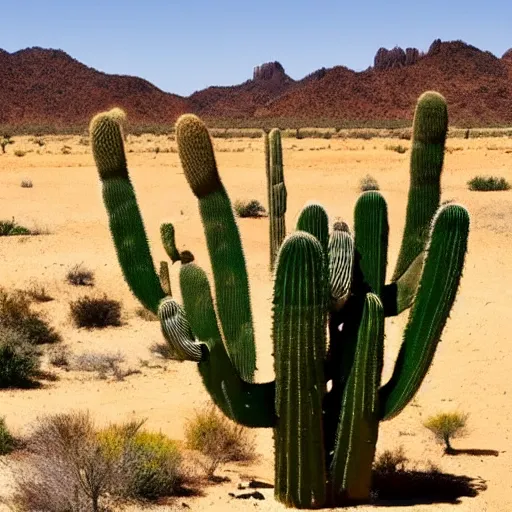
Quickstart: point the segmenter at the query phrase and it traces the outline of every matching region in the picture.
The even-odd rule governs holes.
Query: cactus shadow
[[[481,492],[487,489],[486,482],[482,479],[444,473],[437,470],[422,471],[414,470],[401,470],[390,472],[374,472],[372,491],[372,504],[382,506],[411,506],[423,504],[433,504],[440,503],[459,504],[462,497],[475,497]]]

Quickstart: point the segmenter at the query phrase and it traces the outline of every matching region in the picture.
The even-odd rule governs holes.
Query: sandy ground
[[[76,137],[44,137],[46,144],[41,148],[28,137],[20,138],[0,158],[0,217],[49,230],[49,234],[27,237],[7,237],[0,239],[0,284],[8,289],[25,288],[35,283],[43,285],[56,300],[37,306],[44,311],[75,354],[88,351],[123,352],[128,366],[142,371],[121,381],[96,379],[89,374],[56,370],[61,379],[36,390],[6,390],[0,392],[0,413],[15,432],[23,434],[40,415],[78,409],[89,409],[100,424],[134,418],[147,418],[147,427],[182,440],[185,422],[208,398],[193,363],[162,362],[148,350],[151,345],[162,340],[158,322],[147,322],[136,316],[137,303],[124,283],[109,233],[97,175],[88,144]],[[494,174],[512,180],[512,139],[501,139],[449,140],[443,177],[443,200],[452,199],[467,206],[472,217],[469,250],[461,288],[432,367],[416,398],[399,417],[381,425],[378,452],[402,445],[411,462],[433,461],[444,472],[479,479],[487,487],[475,497],[461,499],[458,505],[442,503],[409,506],[412,511],[512,511],[512,449],[511,381],[512,363],[509,353],[512,336],[505,323],[512,300],[512,260],[507,252],[512,249],[512,192],[480,193],[467,191],[466,181],[478,174]],[[309,200],[321,201],[333,219],[340,216],[351,224],[360,179],[368,173],[377,179],[388,203],[390,218],[390,274],[394,267],[402,233],[408,186],[409,151],[403,155],[384,148],[397,140],[284,140],[285,179],[288,190],[287,229],[291,231],[301,207]],[[175,224],[179,249],[191,249],[199,263],[209,271],[209,262],[196,202],[182,174],[174,142],[167,137],[145,136],[128,138],[129,165],[152,248],[155,264],[166,257],[159,240],[159,223],[169,220]],[[270,327],[271,276],[268,271],[268,220],[241,219],[239,223],[249,270],[259,359],[259,382],[272,379]],[[228,466],[231,483],[208,487],[203,497],[179,499],[175,507],[217,511],[253,508],[264,511],[285,509],[274,501],[271,488],[263,490],[265,501],[234,500],[228,493],[236,491],[241,474],[272,482],[273,474],[272,432],[258,429],[255,433],[261,461],[249,467]],[[265,172],[261,140],[220,140],[215,141],[220,172],[232,200],[254,198],[266,204]],[[68,268],[82,262],[96,274],[94,293],[105,293],[122,301],[125,321],[123,327],[89,331],[73,328],[69,319],[69,301],[94,290],[74,287],[64,281]],[[469,413],[469,434],[453,444],[458,448],[499,450],[499,456],[445,456],[421,422],[431,414],[455,410]],[[383,381],[390,375],[407,315],[387,320],[386,357]],[[10,479],[7,469],[0,465],[0,491],[8,496]],[[177,264],[170,271],[174,290],[177,296]],[[33,188],[21,188],[22,179],[32,179]],[[386,506],[390,512],[401,510],[402,506]],[[23,157],[14,156],[14,150],[27,151]],[[358,507],[361,512],[375,507]]]

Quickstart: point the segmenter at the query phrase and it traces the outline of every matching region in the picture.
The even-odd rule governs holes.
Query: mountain
[[[136,77],[107,74],[86,66],[60,50],[31,48],[12,53],[0,50],[0,125],[24,126],[85,127],[94,113],[116,106],[125,108],[131,125],[170,124],[183,112],[193,112],[209,119],[242,119],[260,124],[266,119],[286,119],[313,125],[320,119],[332,121],[365,121],[410,120],[417,97],[425,90],[434,89],[445,95],[448,101],[451,123],[478,125],[512,124],[512,48],[500,58],[461,41],[443,42],[437,39],[425,53],[415,48],[378,49],[372,66],[360,73],[341,66],[322,68],[299,80],[292,79],[279,62],[270,62],[254,68],[253,77],[241,84],[228,87],[210,87],[185,97],[162,91],[147,81]]]

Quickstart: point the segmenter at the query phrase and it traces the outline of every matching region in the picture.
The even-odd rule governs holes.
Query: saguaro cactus
[[[256,360],[247,274],[240,237],[228,197],[220,179],[208,131],[200,119],[192,115],[183,116],[177,121],[176,132],[179,153],[186,178],[198,200],[215,280],[216,312],[207,276],[195,262],[182,266],[179,274],[184,307],[164,295],[155,274],[142,223],[128,175],[119,127],[107,112],[94,118],[91,125],[93,151],[103,184],[105,202],[121,267],[134,294],[159,314],[164,335],[178,357],[197,362],[205,386],[215,402],[228,417],[246,426],[274,428],[275,446],[275,498],[291,507],[312,508],[369,500],[379,422],[397,415],[414,396],[426,375],[456,295],[463,268],[469,228],[469,215],[463,207],[452,203],[439,207],[442,156],[447,124],[447,110],[443,97],[430,91],[420,97],[415,114],[413,149],[411,155],[411,184],[402,249],[392,281],[386,285],[388,231],[387,208],[382,194],[372,191],[362,195],[355,208],[354,239],[346,223],[336,222],[329,237],[327,212],[318,204],[307,205],[299,217],[297,230],[285,238],[278,251],[274,275],[273,314],[272,331],[276,381],[263,384],[253,383]],[[385,316],[395,315],[411,306],[401,348],[391,379],[381,387]]]

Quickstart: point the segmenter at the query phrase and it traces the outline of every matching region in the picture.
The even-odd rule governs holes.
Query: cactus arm
[[[198,201],[215,281],[215,290],[218,314],[222,328],[221,331],[231,360],[243,380],[252,383],[256,366],[256,355],[247,271],[239,233],[234,216],[231,203],[218,174],[211,140],[207,128],[197,116],[188,114],[180,117],[176,125],[176,136],[181,163],[187,180]]]
[[[165,297],[165,293],[162,289],[151,255],[145,230],[136,199],[135,193],[129,177],[126,161],[122,134],[118,121],[107,112],[94,117],[90,125],[90,131],[93,154],[102,184],[102,194],[109,218],[109,223],[119,262],[125,278],[131,290],[145,308],[156,314],[160,300]]]
[[[231,419],[245,426],[252,427],[273,427],[276,422],[274,410],[275,383],[254,384],[244,382],[235,370],[224,347],[218,326],[208,279],[204,271],[194,263],[183,265],[180,270],[180,286],[187,318],[195,335],[207,348],[207,354],[199,363],[199,370],[204,384],[216,405]]]
[[[371,191],[362,194],[357,201],[354,214],[355,247],[361,256],[360,265],[366,281],[374,292],[379,298],[383,292],[386,276],[389,228],[387,206],[383,197],[379,192]]]
[[[323,253],[326,257],[328,254],[329,235],[328,226],[328,216],[323,206],[317,203],[308,203],[302,210],[297,221],[296,229],[299,231],[304,231],[311,234],[318,239],[322,247]]]
[[[445,142],[448,128],[448,117],[446,101],[443,96],[438,93],[429,91],[421,95],[417,103],[414,117],[410,169],[410,184],[405,224],[402,243],[392,281],[396,281],[403,275],[419,254],[423,252],[427,242],[432,219],[439,206],[441,189],[440,182],[444,159]]]
[[[287,205],[287,192],[284,181],[281,135],[279,129],[273,129],[265,139],[267,178],[267,184],[269,200],[270,234],[270,268],[273,269],[275,264],[275,260],[280,247],[286,235],[285,216]]]
[[[413,397],[419,388],[431,364],[439,340],[453,304],[461,278],[467,245],[469,229],[469,216],[466,210],[458,205],[450,204],[440,208],[434,219],[429,246],[416,296],[405,331],[403,341],[391,379],[380,389],[381,419],[390,419],[399,413]]]
[[[163,246],[167,254],[173,263],[180,261],[181,257],[179,252],[177,249],[175,241],[175,231],[174,227],[172,223],[163,223],[160,228],[160,232]]]
[[[352,283],[354,252],[354,242],[346,224],[341,222],[336,222],[333,227],[333,230],[329,239],[328,247],[329,267],[329,275],[331,307],[332,310],[339,311],[345,303],[350,293]]]
[[[160,261],[160,266],[159,277],[162,288],[166,295],[170,297],[172,296],[171,284],[170,279],[168,262],[164,261]]]
[[[372,463],[374,458],[378,432],[379,415],[378,402],[378,390],[380,383],[383,361],[384,331],[384,311],[378,296],[370,293],[365,296],[363,313],[357,334],[357,346],[351,372],[344,391],[333,457],[330,467],[333,498],[334,503],[365,501],[369,498],[371,482]]]
[[[322,419],[322,402],[325,389],[323,366],[323,353],[325,349],[325,291],[327,279],[327,271],[321,245],[316,238],[306,232],[295,232],[286,238],[278,254],[274,285],[273,312],[273,331],[276,383],[276,410],[278,421],[274,437],[276,458],[275,469],[275,496],[288,506],[302,508],[321,507],[326,501],[326,474]]]

